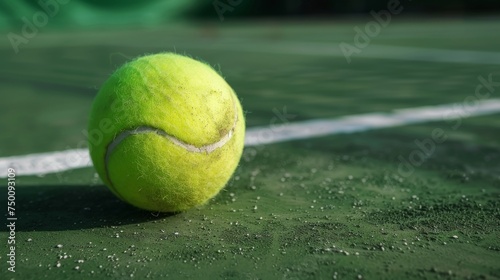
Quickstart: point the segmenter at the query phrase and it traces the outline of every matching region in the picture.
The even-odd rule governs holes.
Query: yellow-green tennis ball
[[[228,182],[239,162],[244,144],[245,125],[241,105],[233,90],[220,75],[208,65],[185,56],[171,53],[161,53],[137,58],[121,67],[105,82],[95,99],[91,111],[88,131],[90,154],[96,170],[101,178],[114,194],[133,205],[146,210],[168,212],[182,211],[203,204],[216,195]]]

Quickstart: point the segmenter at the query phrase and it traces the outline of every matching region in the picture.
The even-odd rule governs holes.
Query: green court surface
[[[16,273],[7,272],[7,227],[2,228],[1,279],[394,279],[500,279],[500,117],[499,113],[485,116],[440,121],[293,141],[246,148],[237,171],[226,188],[205,206],[178,214],[150,213],[133,208],[112,195],[90,167],[53,174],[17,178]],[[480,19],[414,20],[394,20],[349,64],[339,52],[339,42],[353,43],[355,25],[363,27],[367,21],[313,22],[225,22],[221,24],[177,25],[148,29],[42,32],[21,47],[17,55],[5,39],[0,44],[2,66],[0,70],[1,111],[0,157],[83,148],[90,105],[99,87],[119,65],[138,55],[172,50],[206,61],[220,71],[239,96],[245,112],[248,127],[280,125],[306,120],[327,119],[362,113],[389,112],[396,109],[464,102],[475,93],[479,76],[492,78],[497,83],[488,98],[500,98],[500,53],[499,18]],[[432,144],[433,152],[409,172],[402,172],[401,163],[421,148],[415,143],[430,140],[435,129],[443,129],[446,141]],[[466,63],[434,60],[436,54],[451,60],[458,54],[469,51],[480,56],[491,56],[491,60]],[[7,208],[7,179],[1,177],[0,206]],[[394,47],[407,53],[406,59],[388,59]],[[365,57],[376,48],[380,57]]]

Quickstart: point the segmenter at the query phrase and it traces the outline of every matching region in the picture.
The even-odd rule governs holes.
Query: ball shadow
[[[16,225],[16,231],[22,232],[31,231],[60,231],[115,226],[137,223],[161,219],[173,215],[172,213],[153,213],[136,208],[118,199],[105,186],[71,185],[46,185],[44,186],[24,186],[16,189],[16,199],[15,214],[17,218]],[[0,205],[7,205],[7,197],[3,195],[0,199]],[[8,231],[5,226],[0,231]]]

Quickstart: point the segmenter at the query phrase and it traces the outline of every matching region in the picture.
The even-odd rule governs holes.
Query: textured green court
[[[2,229],[2,275],[11,279],[263,279],[499,279],[500,273],[500,113],[451,121],[441,121],[246,148],[239,167],[229,185],[207,206],[174,215],[156,214],[138,210],[118,200],[100,181],[91,167],[41,176],[17,177],[17,262],[15,275],[6,273],[7,227]],[[147,53],[174,51],[201,59],[219,69],[238,94],[245,111],[248,127],[278,125],[307,120],[337,118],[347,115],[391,111],[396,109],[464,102],[475,93],[479,76],[492,78],[496,83],[488,99],[500,99],[499,18],[394,21],[348,64],[339,51],[339,42],[353,42],[355,26],[364,26],[365,21],[297,23],[267,22],[181,25],[144,29],[67,32],[61,31],[41,32],[15,54],[6,40],[0,43],[2,65],[0,69],[1,113],[2,119],[0,139],[0,157],[82,148],[90,105],[98,89],[114,70],[129,59]],[[436,143],[432,154],[413,168],[412,174],[400,173],[401,158],[407,159],[419,148],[414,142],[429,139],[437,128],[448,136],[442,143]],[[454,51],[470,51],[479,56],[491,56],[491,60],[465,63],[452,62]],[[7,181],[2,177],[0,205],[7,206]],[[407,53],[404,59],[386,59],[394,48]],[[434,57],[451,61],[433,61]]]

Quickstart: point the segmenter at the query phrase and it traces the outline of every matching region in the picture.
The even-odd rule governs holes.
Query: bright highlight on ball
[[[103,85],[93,103],[89,124],[89,135],[99,133],[102,137],[89,140],[90,154],[96,170],[101,178],[114,194],[123,200],[137,207],[151,211],[172,212],[182,211],[203,204],[216,195],[227,183],[237,166],[241,156],[244,144],[245,124],[241,106],[236,94],[221,76],[208,65],[185,56],[172,53],[161,53],[137,58],[118,69]]]

